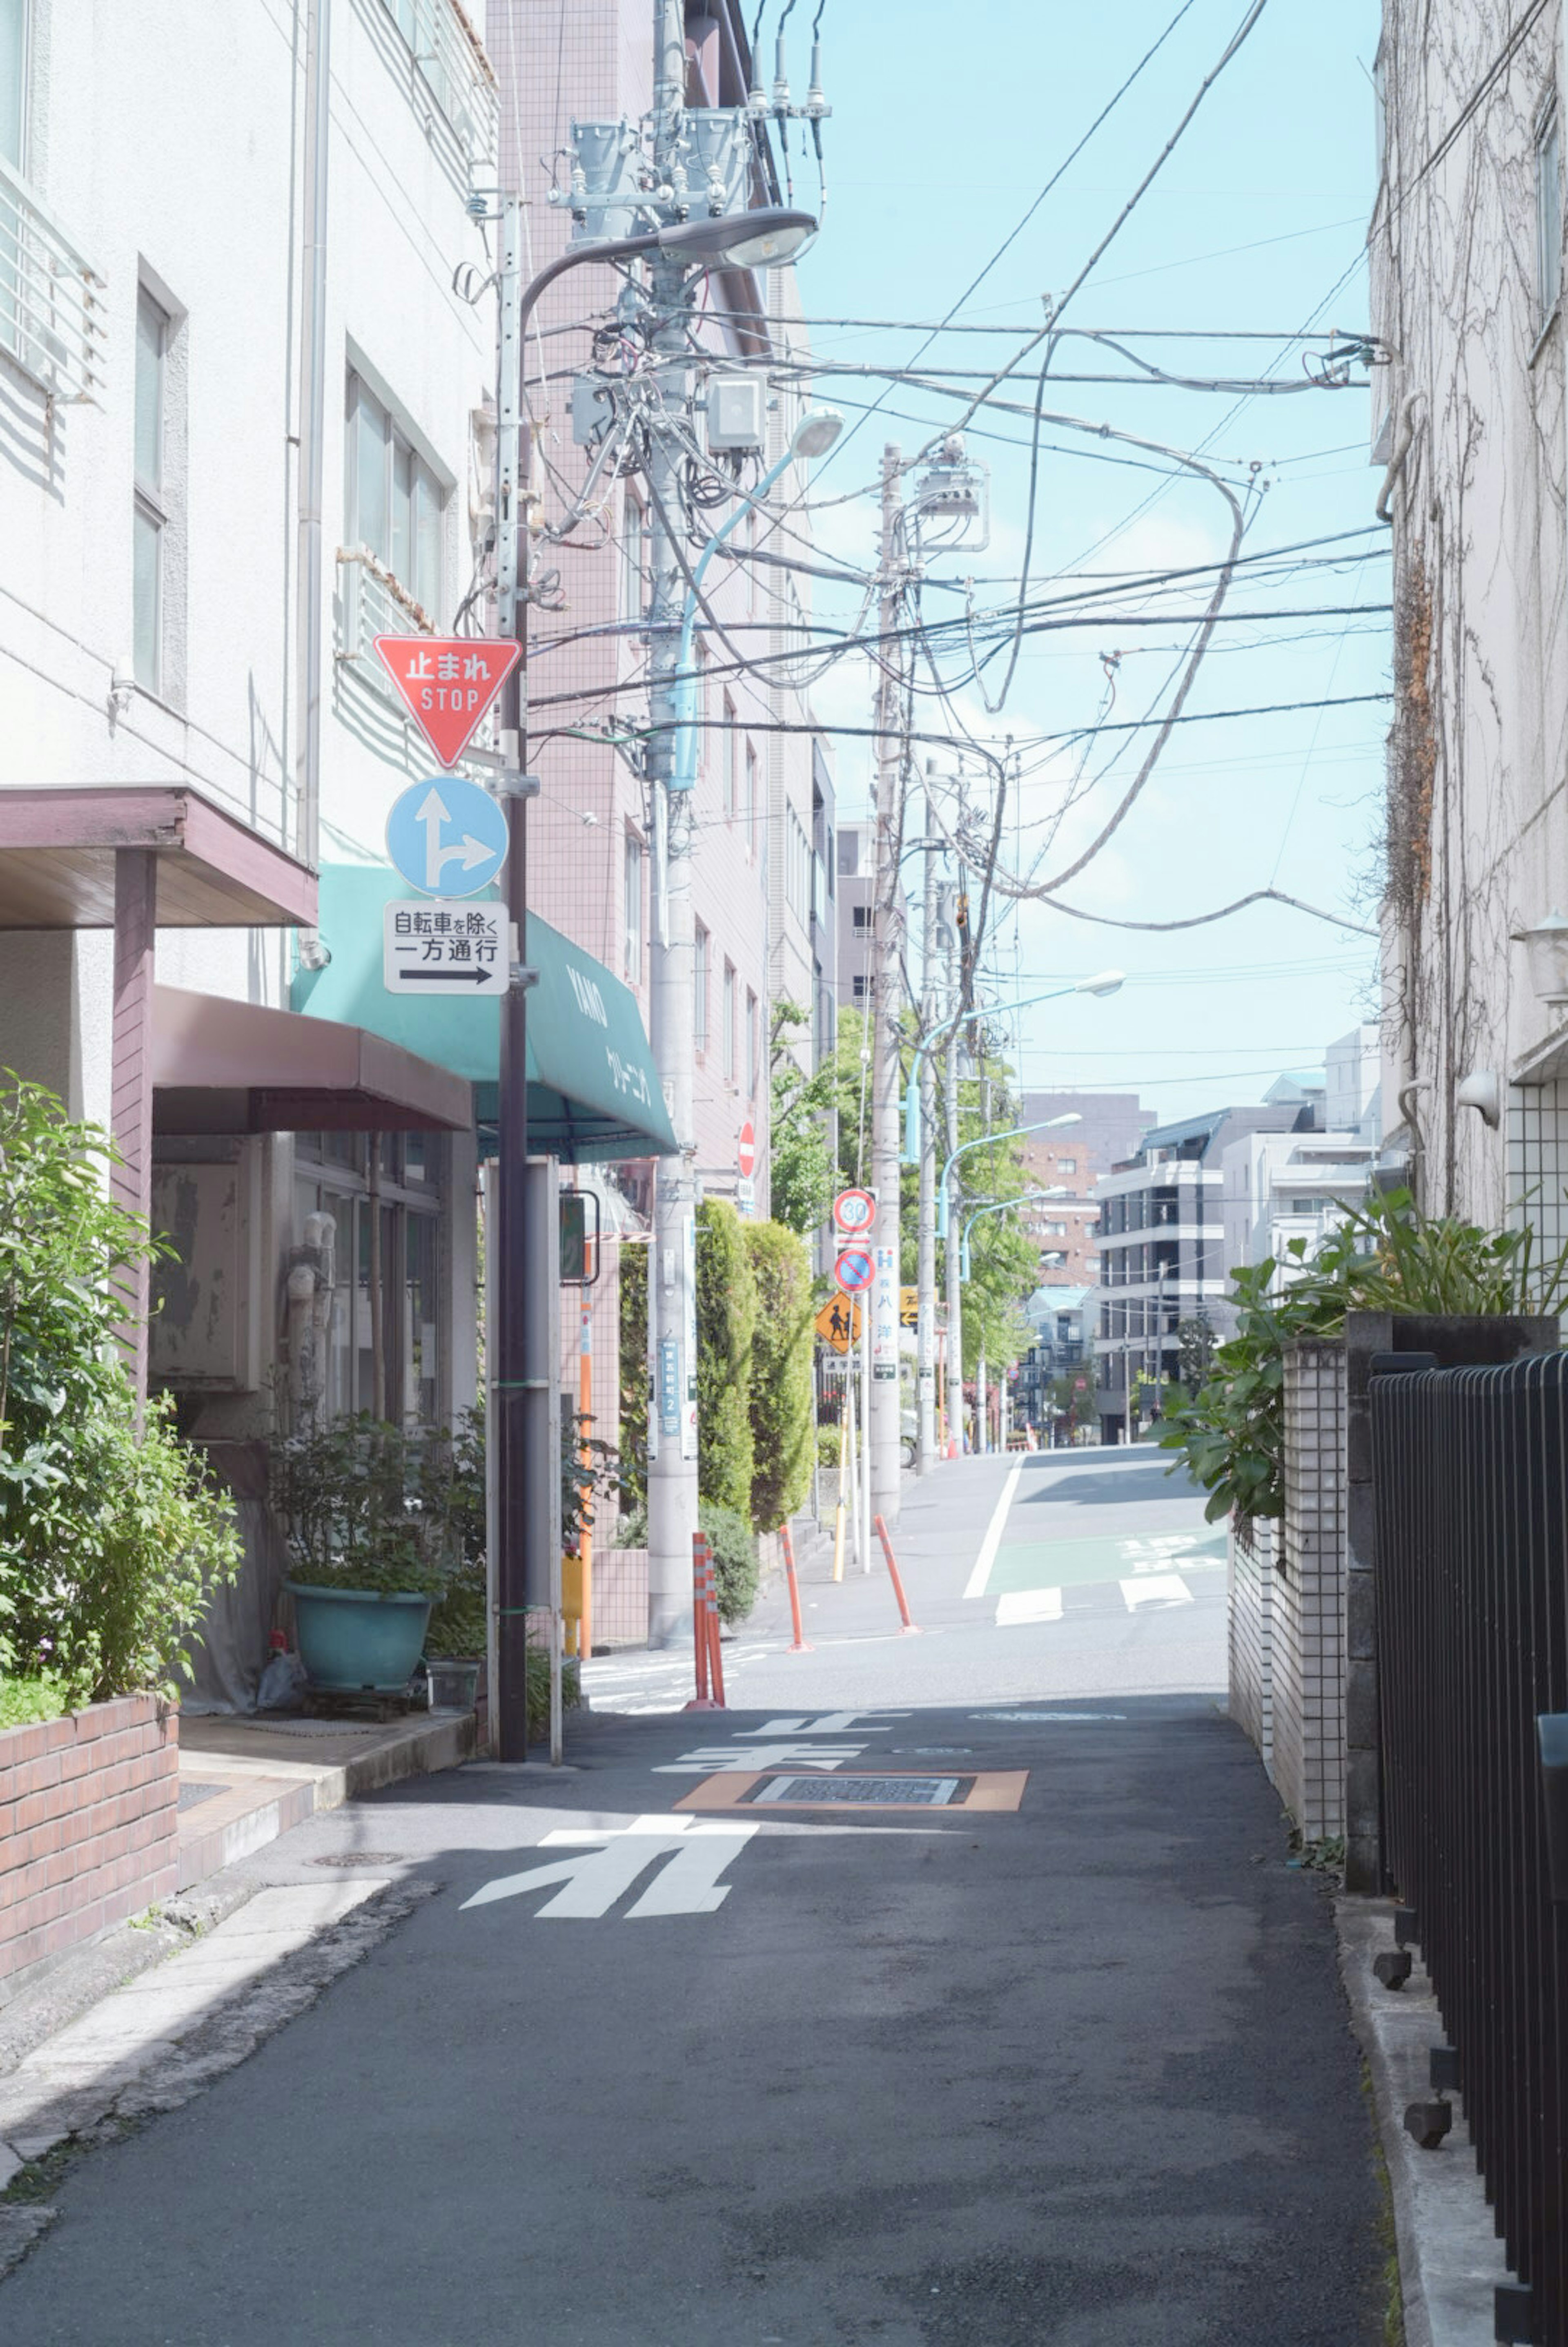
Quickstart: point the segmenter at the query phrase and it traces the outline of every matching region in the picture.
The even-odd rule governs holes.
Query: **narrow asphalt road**
[[[436,1890],[365,1962],[196,2100],[79,2161],[59,2190],[60,2221],[0,2291],[0,2336],[23,2347],[319,2347],[370,2337],[388,2347],[1369,2347],[1379,2336],[1372,2147],[1320,1884],[1288,1866],[1277,1799],[1212,1692],[1223,1672],[1222,1577],[1196,1503],[1138,1456],[960,1463],[910,1500],[898,1539],[921,1638],[887,1636],[887,1587],[809,1582],[810,1655],[787,1655],[772,1604],[733,1648],[741,1707],[722,1717],[666,1711],[660,1657],[595,1666],[638,1714],[596,1713],[572,1731],[571,1773],[471,1767],[316,1819],[249,1862],[264,1882],[412,1878]]]

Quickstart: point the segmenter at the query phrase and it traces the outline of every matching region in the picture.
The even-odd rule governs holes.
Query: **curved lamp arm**
[[[942,1240],[947,1238],[949,1181],[953,1167],[960,1158],[974,1149],[1035,1133],[1074,1125],[1083,1121],[1080,1112],[1071,1112],[1055,1117],[1011,1129],[1002,1133],[983,1134],[960,1145],[949,1157],[942,1170],[938,1187],[936,1236]]]

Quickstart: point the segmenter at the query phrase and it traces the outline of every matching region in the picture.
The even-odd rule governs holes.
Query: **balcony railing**
[[[439,109],[473,161],[494,155],[498,123],[497,77],[478,32],[458,0],[382,0],[408,45],[415,66]]]
[[[434,624],[423,608],[385,567],[364,548],[337,550],[339,586],[337,662],[353,665],[360,682],[394,707],[403,708],[392,681],[373,647],[376,635],[434,634]]]
[[[21,179],[0,159],[0,351],[55,401],[98,404],[103,388],[107,338],[105,280],[88,264]]]

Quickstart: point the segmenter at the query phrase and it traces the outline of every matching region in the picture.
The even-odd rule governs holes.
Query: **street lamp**
[[[555,1255],[543,1181],[528,1162],[526,970],[502,998],[495,1207],[496,1312],[490,1423],[496,1526],[494,1750],[501,1760],[523,1760],[527,1751],[526,1677],[528,1612],[552,1604],[551,1492],[558,1480],[558,1462],[551,1457],[550,1395],[556,1379]],[[812,215],[775,207],[665,226],[630,237],[572,245],[523,285],[523,220],[519,200],[504,203],[497,430],[498,514],[496,585],[498,633],[514,637],[523,650],[504,688],[499,723],[503,768],[496,785],[505,807],[508,840],[504,876],[507,913],[522,956],[526,954],[527,877],[527,753],[526,701],[529,539],[523,493],[524,366],[527,324],[544,292],[574,267],[657,256],[677,264],[753,266],[788,260],[816,230]]]
[[[1028,997],[983,1012],[962,1011],[940,1026],[915,1046],[905,1092],[902,1163],[917,1165],[921,1155],[921,1132],[919,1083],[920,1061],[966,1020],[976,1016],[997,1017],[1075,993],[1105,997],[1118,990],[1125,981],[1125,973],[1110,969],[1068,985]]]
[[[712,557],[745,513],[761,507],[770,488],[793,461],[817,459],[831,447],[843,429],[843,417],[830,408],[812,408],[803,415],[784,454],[750,491],[742,491],[735,509],[706,541],[694,567],[683,610],[677,659],[679,716],[674,769],[669,786],[673,791],[695,788],[697,756],[696,702],[697,679],[692,668],[692,643],[702,581]]]
[[[940,1177],[937,1203],[937,1236],[944,1241],[947,1235],[949,1184],[952,1169],[960,1158],[975,1149],[1036,1133],[1074,1125],[1083,1121],[1081,1112],[1070,1112],[1055,1117],[1010,1129],[998,1133],[985,1133],[960,1145],[949,1156]]]
[[[1025,1204],[1071,1195],[1064,1184],[1019,1194],[1016,1197],[990,1202],[974,1209],[963,1223],[960,1245],[960,1273],[962,1280],[971,1278],[970,1230],[979,1218]]]

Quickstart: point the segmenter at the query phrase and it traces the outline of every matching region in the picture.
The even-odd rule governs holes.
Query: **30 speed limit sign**
[[[853,1187],[838,1194],[832,1208],[834,1225],[839,1232],[853,1236],[867,1233],[875,1220],[877,1208],[875,1195],[866,1188]]]

